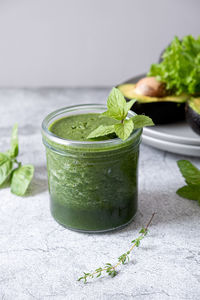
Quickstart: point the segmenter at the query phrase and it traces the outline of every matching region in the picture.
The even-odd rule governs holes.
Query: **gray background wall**
[[[130,77],[148,70],[150,64],[157,61],[160,52],[175,34],[179,36],[190,34],[197,36],[200,32],[200,1],[194,0],[91,0],[0,0],[0,86],[109,86],[114,85]]]

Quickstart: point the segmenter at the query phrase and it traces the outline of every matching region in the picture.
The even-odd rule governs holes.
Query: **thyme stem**
[[[148,231],[148,229],[156,213],[154,212],[151,217],[149,221],[145,227],[141,228],[141,229],[139,232],[140,234],[138,238],[132,241],[133,245],[130,247],[128,251],[123,254],[119,257],[118,258],[118,262],[114,265],[109,264],[111,263],[106,263],[104,267],[97,268],[96,270],[91,273],[86,273],[84,272],[83,276],[78,279],[78,281],[79,281],[83,280],[85,284],[86,283],[88,278],[94,278],[95,274],[97,278],[98,277],[102,276],[102,272],[104,272],[108,273],[109,276],[114,277],[117,275],[117,271],[116,270],[119,265],[124,264],[128,261],[129,261],[129,256],[131,252],[135,247],[139,247],[141,240],[147,235]]]

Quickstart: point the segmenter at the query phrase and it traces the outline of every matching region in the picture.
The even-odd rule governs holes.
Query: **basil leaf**
[[[186,186],[181,187],[183,188],[178,189],[176,193],[180,196],[184,198],[186,198],[192,200],[197,200],[200,206],[200,185],[188,185]]]
[[[152,120],[152,119],[147,116],[143,115],[137,115],[131,118],[131,119],[134,125],[134,129],[143,128],[145,126],[153,126],[154,124]]]
[[[114,125],[104,126],[105,125],[100,125],[99,127],[89,134],[87,138],[89,139],[94,138],[101,136],[107,135],[112,133],[116,131],[115,130]]]
[[[127,108],[126,101],[123,95],[117,88],[113,88],[108,96],[107,105],[108,110],[104,113],[102,114],[108,116],[117,120],[122,120],[126,118],[127,114]]]
[[[184,177],[187,184],[192,184],[194,185],[199,184],[200,186],[200,172],[190,161],[184,160],[179,160],[177,163],[181,173],[182,173],[183,178]]]
[[[127,120],[126,120],[122,123],[116,124],[114,125],[115,131],[115,132],[120,139],[125,140],[129,137],[132,132],[134,128],[134,127],[133,123],[131,119]]]
[[[23,196],[26,192],[29,185],[33,177],[34,171],[34,167],[31,165],[23,165],[25,166],[20,166],[20,167],[13,171],[13,173],[11,181],[11,192],[19,196]]]
[[[10,156],[13,157],[17,157],[19,151],[18,144],[18,124],[15,124],[12,131],[11,142],[11,149],[9,151]]]
[[[0,185],[2,185],[7,179],[8,178],[12,171],[13,164],[11,160],[10,160],[8,156],[2,153],[0,153]]]

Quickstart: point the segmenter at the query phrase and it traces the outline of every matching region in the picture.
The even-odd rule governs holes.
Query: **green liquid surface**
[[[100,114],[91,113],[89,114],[84,114],[68,116],[55,121],[49,128],[49,130],[57,136],[66,139],[78,141],[89,141],[87,137],[90,133],[101,125],[102,125],[102,120],[104,125],[112,125],[114,121],[113,119],[105,117],[100,116]],[[94,139],[99,141],[103,140],[106,140],[110,138],[114,138],[117,136],[113,135],[108,135],[110,136],[99,137],[98,139]]]

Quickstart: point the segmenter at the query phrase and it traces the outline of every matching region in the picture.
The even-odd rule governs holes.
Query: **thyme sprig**
[[[95,277],[97,278],[101,276],[106,273],[113,278],[114,277],[118,274],[117,270],[116,270],[120,265],[124,265],[125,263],[129,262],[130,258],[130,254],[135,247],[139,247],[142,240],[147,234],[149,230],[150,229],[148,229],[154,217],[155,213],[154,211],[149,221],[145,227],[142,227],[140,231],[139,230],[140,235],[130,243],[132,243],[132,245],[127,252],[123,253],[122,255],[118,257],[118,261],[115,265],[109,264],[111,263],[106,263],[104,267],[100,267],[94,270],[93,272],[89,273],[83,272],[83,276],[82,276],[77,280],[79,281],[83,280],[84,283],[87,283],[88,279],[91,279]]]

